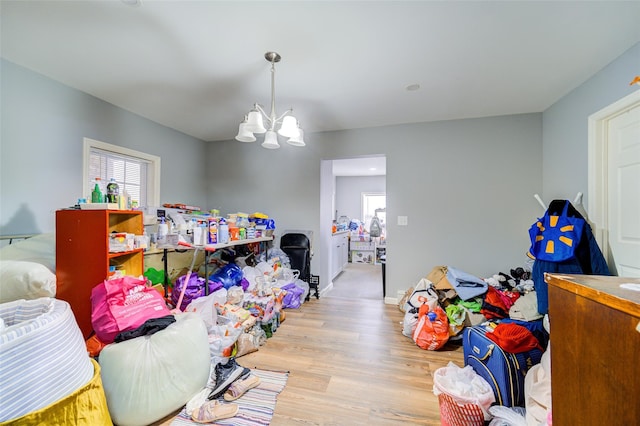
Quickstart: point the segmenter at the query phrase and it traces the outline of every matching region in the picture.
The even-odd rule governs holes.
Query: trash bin
[[[476,373],[470,366],[462,368],[451,362],[447,366],[437,369],[434,373],[434,383],[433,388],[434,394],[438,397],[442,426],[484,426],[486,420],[491,418],[488,409],[495,400],[495,396],[491,387],[487,381]]]

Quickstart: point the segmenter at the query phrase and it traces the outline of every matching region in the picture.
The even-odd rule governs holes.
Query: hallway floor
[[[333,280],[333,288],[324,297],[332,297],[360,299],[383,300],[382,283],[382,265],[375,265],[359,263],[349,263],[344,271]]]

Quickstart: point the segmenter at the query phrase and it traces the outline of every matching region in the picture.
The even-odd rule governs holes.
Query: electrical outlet
[[[398,226],[407,226],[408,224],[408,217],[406,216],[398,216],[398,222],[397,220]]]

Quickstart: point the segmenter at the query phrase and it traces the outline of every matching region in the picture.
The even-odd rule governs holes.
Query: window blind
[[[92,181],[99,176],[105,187],[112,177],[119,186],[120,195],[128,195],[132,201],[137,201],[139,206],[143,207],[147,206],[147,181],[149,161],[141,158],[119,154],[113,152],[95,148],[91,148],[90,153],[89,176]]]

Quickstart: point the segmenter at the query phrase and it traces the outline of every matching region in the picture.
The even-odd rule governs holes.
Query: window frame
[[[83,194],[91,194],[90,181],[91,179],[89,175],[90,155],[92,149],[96,149],[111,152],[123,156],[143,160],[149,162],[146,187],[147,206],[140,207],[159,206],[160,198],[160,181],[161,161],[160,157],[131,149],[99,141],[84,137],[83,142]]]
[[[386,192],[361,192],[361,219],[363,223],[364,228],[368,231],[372,216],[367,223],[366,217],[365,206],[366,202],[365,199],[370,196],[380,197],[379,196],[385,197],[385,209],[386,207]],[[384,219],[384,223],[386,223],[386,211]],[[375,210],[374,213],[375,216]]]

